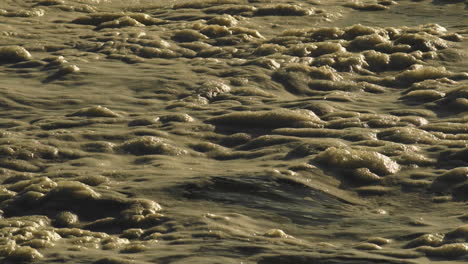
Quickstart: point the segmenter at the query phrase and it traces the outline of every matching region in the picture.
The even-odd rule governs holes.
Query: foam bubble
[[[4,47],[0,47],[0,63],[5,63],[5,62],[9,63],[14,62],[19,62],[28,60],[32,59],[32,55],[23,47],[19,46],[2,46]]]
[[[77,116],[96,117],[120,117],[120,115],[114,112],[108,108],[98,105],[100,106],[95,106],[81,109],[78,111],[69,115],[70,116]]]
[[[267,231],[263,234],[263,235],[267,237],[276,238],[293,238],[293,237],[285,233],[283,230],[279,229],[271,229]]]
[[[279,110],[251,112],[249,111],[225,114],[220,116],[209,119],[208,122],[213,123],[219,125],[236,125],[244,127],[252,127],[275,128],[279,127],[292,126],[296,123],[305,121],[316,122],[321,120],[311,111],[298,111],[283,109]]]
[[[356,150],[344,148],[339,148],[331,147],[317,155],[314,160],[320,163],[344,169],[359,168],[367,168],[371,171],[378,174],[383,175],[392,174],[397,172],[400,170],[400,166],[395,162],[388,157],[377,152],[373,151],[366,151]]]

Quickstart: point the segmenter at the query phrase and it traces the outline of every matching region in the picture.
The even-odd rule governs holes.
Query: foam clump
[[[125,224],[132,226],[138,226],[142,224],[149,224],[160,223],[164,219],[163,215],[158,212],[162,210],[162,207],[156,202],[151,200],[145,199],[136,199],[129,202],[128,207],[120,212],[121,219],[123,220]]]
[[[396,70],[405,69],[412,65],[413,65],[417,64],[422,62],[421,61],[411,54],[402,52],[394,52],[396,53],[392,53],[389,57],[390,57],[389,67]]]
[[[381,4],[373,3],[366,3],[359,2],[355,3],[352,3],[346,4],[343,6],[348,7],[356,10],[367,11],[379,11],[386,10],[389,8],[386,6]]]
[[[451,258],[455,258],[467,255],[468,253],[468,243],[453,243],[449,244],[446,244],[439,247],[435,247],[424,246],[417,248],[418,251],[423,252],[427,255],[429,256],[438,257]]]
[[[38,8],[33,8],[31,9],[22,9],[13,11],[9,11],[2,9],[0,9],[0,16],[13,17],[39,17],[44,16],[45,12],[44,9]]]
[[[86,210],[88,205],[97,201],[101,198],[101,195],[95,191],[89,186],[80,182],[68,180],[63,180],[55,182],[45,177],[41,177],[41,180],[34,178],[30,180],[23,180],[6,187],[13,190],[17,190],[17,194],[13,197],[4,201],[0,204],[2,209],[9,215],[22,214],[26,211],[35,208],[36,212],[51,210],[56,210],[61,211],[69,207],[69,203],[81,206],[75,209],[80,210]]]
[[[299,64],[293,64],[285,67],[286,72],[287,71],[303,71],[307,73],[311,78],[323,79],[333,81],[338,81],[343,79],[336,71],[335,69],[329,66],[322,66],[318,67],[310,66],[303,66]]]
[[[141,23],[137,20],[128,16],[124,16],[114,20],[101,23],[97,28],[97,29],[108,28],[113,28],[132,27],[144,27],[145,25]]]
[[[282,34],[282,36],[306,36],[316,41],[322,41],[330,39],[338,39],[342,37],[345,31],[337,27],[322,27],[320,28],[298,29],[291,29],[285,30]]]
[[[148,249],[148,247],[142,243],[129,243],[129,244],[124,246],[124,248],[119,251],[122,253],[137,253],[142,252]]]
[[[380,44],[384,44],[389,42],[388,38],[382,36],[378,34],[372,34],[368,35],[365,35],[356,37],[355,39],[350,42],[350,47],[361,50],[370,50],[375,49],[376,46]]]
[[[126,245],[130,243],[130,241],[126,238],[119,238],[112,236],[108,236],[110,237],[104,238],[101,242],[103,251],[104,250],[112,250],[116,249],[121,248]]]
[[[146,199],[136,199],[131,201],[130,207],[122,212],[124,214],[137,214],[141,215],[148,214],[154,214],[160,211],[162,208],[159,204],[154,201]]]
[[[344,37],[348,39],[353,39],[358,36],[369,35],[373,34],[378,33],[378,29],[373,27],[367,26],[360,24],[356,24],[345,28],[344,31]]]
[[[55,244],[55,243],[45,239],[33,239],[22,243],[23,246],[27,246],[35,249],[39,249],[50,248],[56,245]]]
[[[340,43],[326,42],[317,42],[319,43],[314,43],[315,47],[317,47],[311,50],[311,55],[317,57],[324,55],[329,54],[337,55],[338,56],[345,53],[347,49],[343,47]]]
[[[367,126],[375,128],[379,128],[394,127],[399,123],[400,119],[401,118],[392,115],[378,114],[362,114],[364,115],[360,115],[359,119],[366,123]]]
[[[375,71],[378,71],[383,70],[387,68],[391,60],[389,55],[384,53],[379,52],[374,50],[368,50],[364,52],[363,53],[366,61],[369,66],[369,68]]]
[[[371,171],[367,168],[360,168],[353,170],[353,171],[351,175],[354,180],[360,184],[369,184],[379,182],[381,179],[381,177]]]
[[[299,43],[301,44],[292,45],[292,46],[288,48],[287,53],[291,55],[301,57],[305,57],[309,55],[313,49],[315,49],[318,47],[315,45],[310,43],[306,44],[305,44]],[[284,47],[277,45],[279,44],[262,44],[265,45],[278,46],[283,48]]]
[[[54,242],[65,238],[64,242],[76,246],[77,249],[90,248],[117,249],[129,243],[126,238],[118,241],[110,239],[108,234],[90,231],[81,228],[80,218],[87,220],[97,219],[87,226],[94,229],[106,228],[117,223],[124,229],[130,226],[140,227],[141,225],[150,226],[161,223],[165,218],[159,213],[161,206],[152,200],[142,199],[128,199],[115,197],[107,193],[101,194],[97,192],[89,185],[74,180],[60,180],[54,181],[46,177],[28,177],[13,176],[8,178],[1,184],[6,187],[0,190],[0,194],[5,194],[0,201],[0,208],[10,217],[0,220],[0,237],[8,238],[4,240],[0,239],[0,254],[8,260],[21,261],[32,261],[42,256],[37,250],[54,246]],[[87,176],[78,176],[71,179],[79,179],[94,185],[98,185],[107,178],[102,176],[103,179]],[[40,214],[49,214],[57,212],[52,221],[47,217]],[[12,217],[13,215],[38,214],[31,216]]]
[[[6,63],[19,62],[28,60],[32,59],[32,55],[23,47],[15,45],[16,46],[6,46],[0,47],[0,63]]]
[[[435,159],[429,158],[421,154],[416,153],[411,151],[405,150],[395,159],[401,164],[405,165],[409,165],[426,166],[436,164],[437,162]]]
[[[340,56],[336,57],[335,63],[333,65],[337,70],[351,72],[358,72],[366,74],[370,73],[370,72],[364,69],[369,66],[365,59],[365,57],[361,54],[357,54],[349,53],[347,52]]]
[[[142,236],[144,232],[144,230],[140,228],[129,228],[131,229],[124,230],[121,236],[121,237],[129,239],[134,239],[138,238]]]
[[[292,110],[283,109],[279,110],[261,111],[252,112],[250,111],[238,112],[226,114],[209,119],[208,122],[218,125],[240,126],[244,127],[267,128],[275,128],[293,126],[300,122],[320,122],[320,120],[312,111],[304,110]]]
[[[430,246],[434,247],[442,245],[443,242],[446,235],[438,233],[433,233],[435,234],[428,234],[422,235],[408,242],[404,247],[405,248],[413,248],[421,246]]]
[[[305,8],[298,5],[288,4],[276,4],[274,5],[269,5],[260,7],[256,10],[254,14],[258,16],[302,16],[314,14],[312,9]]]
[[[296,93],[309,93],[313,90],[347,90],[360,89],[349,82],[345,82],[341,81],[343,78],[336,70],[328,65],[324,65],[319,67],[298,64],[290,64],[278,70],[273,74],[273,78],[284,85],[290,91]]]
[[[29,246],[15,246],[10,249],[2,250],[1,248],[0,251],[1,253],[5,253],[6,259],[6,260],[11,261],[17,261],[22,262],[27,261],[29,262],[43,258],[43,256],[38,250],[33,248]]]
[[[70,227],[77,224],[79,221],[78,216],[75,214],[71,212],[67,211],[63,211],[56,215],[54,223],[56,226],[65,227]]]
[[[71,64],[69,65],[61,65],[58,70],[58,71],[54,77],[57,77],[66,75],[71,73],[75,73],[80,71],[80,68],[76,65]]]
[[[37,216],[12,217],[0,220],[0,238],[0,255],[9,261],[27,262],[36,260],[42,258],[42,254],[36,249],[53,246],[53,243],[62,237],[54,231],[47,228],[50,223],[49,219],[44,216]]]
[[[87,143],[82,145],[82,149],[89,152],[97,152],[108,153],[112,152],[115,145],[114,143],[103,141],[95,141],[97,142],[93,142]]]
[[[341,119],[338,119],[329,121],[327,125],[327,128],[337,129],[341,129],[353,127],[366,127],[365,123],[363,122],[358,118],[345,118]],[[338,98],[340,97],[335,97]]]
[[[108,108],[98,105],[100,106],[95,106],[81,109],[78,111],[67,116],[76,116],[95,117],[120,117],[120,115],[114,112]]]
[[[325,150],[329,147],[331,146],[338,147],[346,147],[346,144],[338,140],[334,139],[315,139],[306,141],[308,142],[298,146],[292,150],[287,154],[290,156],[294,156],[305,157],[305,156],[317,154]],[[301,135],[296,135],[299,136]]]
[[[224,26],[235,26],[238,22],[238,20],[232,16],[227,14],[219,16],[216,16],[207,21],[208,24],[214,24]]]
[[[0,147],[0,157],[7,157],[10,159],[20,159],[24,160],[43,159],[56,159],[59,155],[59,150],[56,148],[51,146],[45,145],[39,141],[35,140],[30,140],[4,139],[0,139],[0,143],[4,145]]]
[[[407,144],[432,144],[439,140],[434,135],[424,130],[412,127],[398,127],[396,128],[392,128],[384,130],[378,133],[377,136],[379,139],[384,140]]]
[[[407,70],[395,76],[397,82],[404,84],[412,84],[416,82],[419,82],[430,79],[436,79],[446,77],[451,77],[452,73],[446,70],[445,67],[441,67],[425,66],[420,65],[412,69]]]
[[[151,17],[150,15],[142,13],[130,13],[118,12],[116,13],[96,13],[90,14],[86,16],[77,18],[72,21],[72,23],[98,26],[106,22],[118,20],[124,17],[127,17],[135,20],[140,23],[144,25],[154,25],[159,24],[164,22],[160,19]],[[124,20],[128,20],[127,18]]]
[[[156,25],[164,23],[164,21],[158,18],[153,17],[150,15],[143,13],[128,13],[126,15],[133,19],[134,19],[143,24],[147,26],[152,25]]]
[[[9,190],[17,192],[21,192],[34,191],[38,192],[45,193],[56,187],[57,183],[47,177],[37,177],[31,178],[15,179],[12,177],[7,178],[3,184],[9,184],[5,187]]]
[[[294,238],[290,235],[286,234],[283,230],[279,229],[271,229],[267,231],[263,234],[263,235],[267,237],[276,238]]]
[[[219,80],[211,80],[202,84],[200,88],[198,88],[196,92],[201,96],[205,97],[209,99],[212,99],[216,97],[221,94],[227,93],[231,91],[231,87],[223,82]]]
[[[395,44],[407,44],[411,46],[415,50],[420,50],[425,52],[428,51],[435,51],[439,49],[443,49],[448,47],[447,41],[444,40],[436,36],[429,34],[425,32],[419,32],[417,33],[408,33],[402,34],[399,38],[395,40]]]
[[[103,239],[109,238],[109,235],[105,233],[99,232],[93,232],[91,231],[78,228],[60,228],[55,230],[62,238],[87,237],[91,237]]]
[[[434,101],[443,98],[445,95],[445,93],[439,91],[431,90],[415,90],[417,91],[412,91],[402,97],[402,99],[407,100],[419,101],[428,102]]]
[[[230,31],[231,29],[234,35],[239,34],[245,34],[252,37],[257,38],[264,39],[264,38],[257,30],[249,28],[237,26],[236,27],[232,27],[231,26]]]
[[[7,200],[13,198],[16,194],[16,192],[9,190],[8,189],[4,187],[0,187],[0,202],[4,202],[2,201]]]
[[[181,155],[186,153],[186,151],[173,146],[168,143],[163,139],[158,137],[150,136],[141,137],[129,140],[116,147],[125,152],[135,155],[152,155],[156,154],[167,155]]]
[[[97,199],[101,197],[101,195],[95,191],[89,186],[80,182],[76,181],[58,181],[57,186],[47,193],[45,199],[54,199],[61,200],[65,199],[80,200],[90,199],[93,200]]]
[[[180,56],[180,54],[173,51],[173,50],[165,48],[143,47],[145,48],[141,48],[138,52],[138,55],[145,58],[175,58],[179,56]]]
[[[215,38],[216,37],[221,37],[225,36],[230,35],[232,34],[232,30],[231,32],[228,27],[219,25],[209,25],[201,28],[200,31],[201,33],[206,35],[207,36]]]
[[[384,175],[396,173],[400,170],[400,166],[388,157],[377,152],[373,151],[354,150],[345,148],[330,147],[316,156],[314,161],[331,166],[343,169],[348,169],[367,168],[371,171],[379,175]]]

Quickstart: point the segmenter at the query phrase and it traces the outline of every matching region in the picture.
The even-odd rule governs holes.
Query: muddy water
[[[468,260],[468,22],[466,1],[278,1],[256,0],[159,1],[75,0],[5,0],[0,2],[0,210],[0,257],[4,263],[34,262],[41,263],[263,263],[458,263]]]

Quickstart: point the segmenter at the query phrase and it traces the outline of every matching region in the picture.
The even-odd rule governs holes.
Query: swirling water
[[[136,0],[0,0],[0,211],[0,260],[4,263],[34,262],[39,263],[260,263],[460,263],[468,260],[468,22],[466,1],[392,0],[367,1],[197,0],[184,1]]]

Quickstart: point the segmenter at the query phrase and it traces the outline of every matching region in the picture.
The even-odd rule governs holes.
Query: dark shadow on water
[[[442,5],[455,4],[464,2],[466,0],[433,0],[432,3],[432,4],[437,5]]]
[[[57,73],[53,74],[49,76],[43,80],[42,81],[43,84],[47,84],[57,80],[62,79],[60,78],[64,76],[64,75],[60,73]]]
[[[288,218],[296,224],[313,225],[319,225],[328,224],[338,221],[346,215],[344,208],[345,203],[335,197],[288,179],[282,178],[276,178],[265,176],[243,176],[241,177],[213,177],[206,181],[189,183],[176,187],[178,190],[171,189],[166,191],[170,193],[183,193],[184,198],[199,200],[205,200],[230,205],[241,206],[265,211],[277,214]]]

